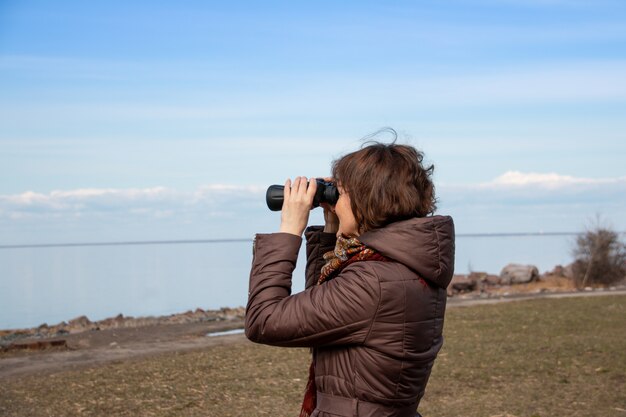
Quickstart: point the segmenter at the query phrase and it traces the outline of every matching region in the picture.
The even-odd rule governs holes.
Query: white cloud
[[[618,230],[625,230],[626,224],[623,219],[623,214],[626,209],[626,177],[599,178],[580,177],[555,173],[508,171],[486,182],[467,184],[438,184],[438,213],[452,215],[459,233],[533,232],[544,231],[577,231],[596,215],[600,215]]]
[[[478,187],[485,188],[506,188],[539,187],[552,190],[558,189],[587,186],[613,185],[626,184],[626,177],[608,178],[581,178],[553,173],[526,173],[518,171],[508,171],[489,182],[481,184]]]
[[[244,192],[253,193],[259,193],[265,191],[264,187],[252,185],[243,186],[228,184],[212,184],[210,185],[204,185],[199,187],[196,193],[199,194],[204,194],[217,192],[228,193],[246,193]]]
[[[173,192],[163,187],[154,187],[142,189],[98,189],[94,188],[70,190],[55,190],[48,193],[39,193],[28,191],[20,194],[8,195],[0,195],[0,205],[16,209],[35,210],[70,210],[75,211],[91,206],[118,206],[127,204],[132,205],[133,202],[164,201],[173,197]]]
[[[34,217],[85,216],[112,213],[131,216],[149,216],[155,218],[171,218],[177,215],[188,214],[210,217],[232,217],[244,212],[265,210],[264,201],[265,186],[253,185],[206,184],[188,192],[165,187],[132,188],[126,189],[104,188],[89,188],[70,190],[55,190],[48,193],[38,193],[31,191],[10,195],[0,195],[0,218],[15,220]],[[443,203],[458,206],[477,204],[560,204],[570,202],[578,204],[602,201],[623,205],[626,193],[626,177],[604,178],[589,178],[549,173],[508,171],[490,181],[472,184],[438,184],[438,191]]]
[[[157,218],[172,217],[175,213],[193,210],[206,210],[208,215],[224,212],[224,207],[240,207],[253,201],[263,201],[264,188],[257,186],[241,186],[225,184],[212,184],[199,187],[194,191],[186,192],[164,187],[134,188],[129,189],[95,188],[68,190],[55,190],[48,193],[38,193],[30,191],[11,195],[0,195],[0,217],[8,217],[13,219],[62,213],[83,214],[109,212],[125,212],[131,215],[151,215]]]
[[[626,177],[604,178],[595,178],[577,177],[552,173],[545,173],[508,171],[490,181],[473,184],[439,184],[438,191],[441,208],[450,209],[450,208],[465,209],[469,207],[479,207],[487,213],[495,207],[501,208],[508,207],[512,212],[522,207],[543,207],[546,213],[552,209],[562,213],[565,207],[571,207],[576,206],[580,210],[588,209],[589,215],[618,207],[626,208]]]
[[[21,243],[67,241],[99,241],[208,238],[238,238],[250,236],[254,233],[275,231],[280,221],[280,214],[270,212],[265,205],[265,187],[256,185],[206,184],[192,190],[158,187],[124,189],[106,188],[90,188],[70,190],[57,190],[46,193],[26,192],[9,195],[0,195],[0,243],[12,244]],[[622,213],[626,210],[626,177],[606,178],[590,178],[548,173],[508,171],[487,182],[468,184],[437,184],[439,203],[439,213],[453,216],[460,232],[547,230],[574,230],[595,214],[599,212],[621,229],[624,225]],[[316,210],[312,215],[312,224],[319,224],[321,212]]]

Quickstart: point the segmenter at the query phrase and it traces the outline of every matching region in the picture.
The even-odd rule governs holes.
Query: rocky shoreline
[[[529,292],[537,290],[541,291],[572,290],[576,289],[573,283],[571,267],[557,266],[551,271],[540,274],[538,268],[533,265],[509,264],[502,269],[499,276],[485,272],[472,272],[468,274],[455,274],[448,288],[448,296],[452,297],[464,294],[475,294],[500,295],[511,292]]]
[[[96,332],[119,329],[133,329],[151,326],[162,326],[192,324],[207,324],[214,328],[221,323],[230,329],[233,325],[242,326],[245,313],[245,307],[230,308],[226,307],[217,310],[204,310],[199,308],[181,313],[162,316],[134,317],[121,315],[93,322],[85,315],[53,325],[43,324],[35,328],[14,330],[0,330],[0,352],[26,348],[38,350],[52,347],[54,339],[61,339],[68,336],[86,332]],[[458,274],[454,276],[448,288],[448,295],[450,299],[473,300],[510,297],[525,295],[578,291],[571,277],[571,267],[556,266],[552,271],[540,274],[534,265],[509,264],[497,275],[481,272],[473,272],[469,274]],[[626,281],[619,285],[606,290],[626,289]],[[594,288],[585,288],[587,292]]]
[[[45,323],[37,327],[27,329],[7,330],[0,330],[0,348],[5,351],[10,349],[12,345],[24,339],[37,340],[56,338],[88,331],[101,331],[113,329],[125,329],[159,325],[176,325],[192,323],[212,323],[238,321],[243,320],[245,313],[245,307],[229,308],[225,307],[218,310],[204,310],[200,308],[182,313],[160,316],[133,317],[120,314],[114,317],[92,322],[87,316],[82,316],[50,326]]]

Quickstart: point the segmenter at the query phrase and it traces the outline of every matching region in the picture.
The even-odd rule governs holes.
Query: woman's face
[[[338,184],[339,198],[335,206],[335,212],[339,220],[339,226],[338,233],[347,237],[358,236],[359,234],[359,228],[351,208],[351,204],[349,194]]]

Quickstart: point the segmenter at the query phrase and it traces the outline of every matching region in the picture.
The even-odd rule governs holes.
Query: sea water
[[[252,241],[226,242],[131,245],[19,248],[0,249],[0,329],[31,327],[46,323],[50,325],[84,315],[93,321],[121,314],[129,316],[164,315],[198,308],[209,309],[246,305],[250,267],[252,260]],[[570,254],[574,236],[524,236],[470,237],[458,236],[456,242],[456,272],[483,271],[498,274],[503,266],[509,263],[535,264],[541,272],[548,270],[559,264],[565,265],[573,261]],[[304,282],[304,250],[303,246],[293,280],[293,292],[302,291]]]

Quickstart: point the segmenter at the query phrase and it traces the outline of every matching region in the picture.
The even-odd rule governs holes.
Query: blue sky
[[[358,148],[362,137],[387,125],[400,132],[400,141],[418,146],[435,165],[440,212],[454,215],[459,232],[577,231],[598,213],[619,230],[626,230],[626,5],[623,1],[530,0],[406,1],[372,2],[286,2],[0,1],[0,244],[78,241],[240,237],[277,229],[278,217],[264,208],[263,197],[266,186],[297,175],[327,175],[332,159]]]

